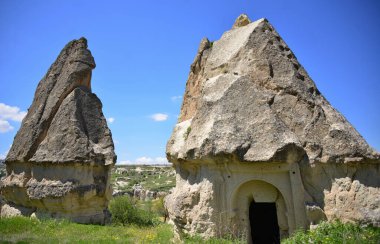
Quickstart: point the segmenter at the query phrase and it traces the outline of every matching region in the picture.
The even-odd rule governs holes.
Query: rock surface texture
[[[87,40],[83,38],[70,42],[66,45],[39,84],[35,93],[33,102],[16,136],[6,159],[7,176],[1,182],[1,193],[7,202],[2,207],[1,215],[5,216],[17,213],[43,215],[68,218],[74,221],[84,223],[104,223],[108,216],[107,205],[112,193],[109,182],[110,171],[116,160],[111,132],[108,127],[102,111],[102,104],[98,97],[91,92],[91,77],[92,71],[95,67],[95,61],[87,47]]]
[[[251,239],[247,206],[251,201],[276,202],[281,237],[287,236],[297,228],[313,225],[326,218],[380,225],[380,157],[354,128],[323,96],[290,49],[266,19],[251,22],[245,14],[238,17],[231,30],[225,32],[219,40],[213,43],[203,38],[190,71],[179,119],[167,144],[167,157],[177,170],[177,186],[166,199],[166,206],[177,233],[200,234],[206,237],[237,233],[237,226],[245,226],[246,234]]]

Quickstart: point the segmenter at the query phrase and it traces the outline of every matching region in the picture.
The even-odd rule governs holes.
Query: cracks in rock
[[[310,129],[316,124],[320,117],[324,116],[324,114],[323,109],[317,109],[315,106],[312,119],[304,128],[304,132],[306,136],[307,135]]]
[[[318,89],[317,89],[314,87],[310,87],[308,90],[308,92],[314,95],[319,92]]]
[[[95,67],[96,66],[92,63],[82,60],[71,60],[69,63],[71,64],[77,62],[78,63],[82,63],[87,65],[91,68],[94,69]]]
[[[291,88],[286,88],[282,90],[283,93],[293,96],[297,98],[297,102],[300,98],[300,97],[297,91],[296,91]]]
[[[246,142],[246,144],[238,146],[235,150],[235,153],[237,157],[238,157],[240,161],[244,161],[244,157],[246,153],[247,153],[250,148],[250,142],[248,145]]]
[[[269,74],[272,79],[274,76],[273,67],[270,61],[269,64]]]
[[[353,180],[351,181],[358,180],[356,179],[357,171],[356,169],[350,178]]]
[[[78,84],[82,84],[82,80],[86,79],[91,71],[90,69],[89,73],[87,70],[82,76],[81,79],[77,79],[80,81],[70,83],[72,85],[66,88],[66,89],[61,95],[59,99],[56,103],[52,108],[48,118],[40,123],[41,120],[43,116],[43,114],[42,114],[40,119],[37,124],[39,124],[39,128],[42,128],[36,133],[39,135],[34,135],[33,138],[35,138],[32,145],[31,146],[24,159],[25,161],[29,161],[37,151],[39,146],[46,137],[51,124],[55,116],[64,100],[74,89],[78,87]],[[44,108],[46,107],[49,96],[48,96],[44,104]],[[55,86],[58,83],[55,83],[54,87],[51,89],[53,90]],[[80,71],[79,74],[81,73]],[[75,74],[74,72],[73,75]]]
[[[324,165],[321,165],[321,168],[323,172],[326,176],[326,179],[330,180],[328,181],[330,182],[326,182],[330,187],[331,188],[326,190],[331,191],[332,184],[332,180],[331,177],[327,172]]]
[[[206,38],[202,40],[197,54],[194,61],[190,66],[191,72],[195,73],[193,74],[199,73],[199,72],[201,69],[201,63],[203,56],[204,51],[210,48],[212,48],[212,43],[214,42],[211,42]]]
[[[274,102],[274,100],[276,95],[274,95],[268,100],[268,104],[270,108],[273,104]]]
[[[301,80],[304,81],[305,80],[305,76],[304,76],[298,72],[297,71],[296,78]]]
[[[228,71],[227,72],[228,67],[228,63],[224,63],[216,67],[211,68],[212,71],[218,71],[218,73],[227,73]]]
[[[293,142],[289,143],[287,143],[282,147],[277,149],[273,155],[270,160],[272,161],[295,162],[295,161],[299,162],[306,153],[306,152],[303,147],[300,146]]]
[[[88,130],[87,126],[86,121],[83,115],[82,105],[83,101],[81,97],[79,97],[78,102],[80,103],[78,107],[77,108],[77,114],[78,112],[77,116],[81,119],[79,120],[84,122],[81,125],[83,126],[83,130],[87,138],[90,139],[89,136]],[[87,148],[89,148],[89,142],[90,144],[89,140],[87,140],[86,147]]]

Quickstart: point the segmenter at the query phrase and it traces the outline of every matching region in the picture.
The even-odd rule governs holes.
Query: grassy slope
[[[48,220],[40,221],[23,217],[6,219],[0,219],[0,243],[14,242],[23,243],[172,243],[173,239],[172,226],[165,224],[160,224],[154,227],[118,226],[105,226],[76,224],[65,221]],[[373,244],[380,243],[380,228],[362,228],[356,225],[336,222],[334,223],[322,223],[315,231],[309,231],[305,233],[301,232],[296,233],[293,237],[283,241],[283,243],[303,243],[319,243],[324,244],[337,243],[356,244],[356,243]],[[198,237],[189,238],[184,239],[184,243],[208,243],[212,244],[223,243],[245,243],[245,241],[239,241],[216,239],[205,241]]]
[[[109,226],[87,225],[71,223],[67,221],[48,220],[40,221],[23,217],[16,217],[18,218],[0,219],[0,243],[14,242],[21,243],[169,243],[173,236],[171,226],[166,224],[161,224],[155,227],[117,226]]]

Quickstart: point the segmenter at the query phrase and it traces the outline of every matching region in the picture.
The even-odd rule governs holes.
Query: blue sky
[[[113,134],[119,162],[130,162],[147,163],[164,162],[166,143],[177,120],[190,66],[202,37],[216,40],[231,27],[236,17],[241,13],[246,13],[253,20],[264,17],[268,19],[287,43],[330,103],[343,114],[376,150],[380,152],[380,57],[380,1],[336,1],[332,0],[314,1],[276,1],[272,0],[240,1],[169,0],[155,1],[84,1],[79,0],[53,1],[1,0],[0,8],[0,157],[4,157],[19,127],[22,116],[31,104],[36,86],[66,43],[82,36],[86,37],[97,65],[93,72],[92,89],[103,102],[103,110]]]

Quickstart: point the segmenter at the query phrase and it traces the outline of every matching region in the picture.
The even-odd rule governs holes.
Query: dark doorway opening
[[[256,244],[258,243],[273,244],[271,243],[279,244],[280,242],[279,228],[275,203],[256,203],[252,201],[249,208],[249,218],[250,222],[252,243]]]

